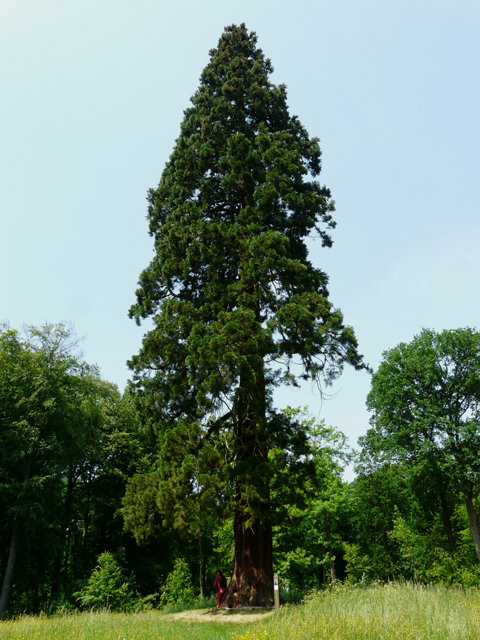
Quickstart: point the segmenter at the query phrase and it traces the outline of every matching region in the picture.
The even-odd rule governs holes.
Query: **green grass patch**
[[[155,611],[123,614],[106,612],[96,613],[79,613],[62,616],[44,617],[22,617],[13,621],[0,622],[0,639],[5,640],[232,640],[236,624],[221,622],[199,622],[184,620],[174,620],[171,616]]]
[[[278,618],[265,621],[261,626],[238,631],[234,636],[235,640],[471,640],[480,639],[480,589],[430,587],[408,584],[389,584],[384,586],[376,585],[368,587],[356,586],[341,586],[325,592],[309,595],[302,606],[284,609]]]
[[[390,584],[383,586],[340,586],[330,590],[308,596],[303,605],[283,607],[278,618],[268,613],[231,611],[203,615],[204,611],[184,611],[180,614],[167,614],[157,611],[124,614],[112,613],[77,613],[63,616],[43,617],[26,617],[0,623],[0,639],[5,640],[324,640],[480,640],[480,590],[399,584]]]
[[[203,597],[200,597],[190,602],[184,603],[179,603],[167,605],[162,608],[162,613],[167,614],[178,613],[186,611],[190,611],[202,609],[203,610],[207,610],[216,608],[217,597],[211,597],[207,598]]]

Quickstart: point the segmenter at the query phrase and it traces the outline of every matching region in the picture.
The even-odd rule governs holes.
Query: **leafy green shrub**
[[[167,577],[162,589],[160,600],[160,606],[164,607],[168,605],[183,604],[193,601],[195,597],[195,590],[193,586],[191,573],[187,562],[182,558],[176,558],[173,571]]]
[[[283,601],[285,605],[289,605],[300,604],[305,597],[305,593],[302,591],[300,591],[290,588],[287,590],[280,588],[280,596]]]
[[[134,591],[134,576],[133,571],[128,577],[124,567],[124,549],[119,549],[116,554],[105,552],[98,557],[98,563],[84,587],[74,595],[80,603],[83,608],[97,609],[109,609],[113,611],[129,611],[137,608],[142,601]]]
[[[305,592],[314,586],[317,582],[318,571],[320,562],[318,558],[301,548],[283,553],[278,553],[278,573],[280,574],[283,586],[289,591]]]

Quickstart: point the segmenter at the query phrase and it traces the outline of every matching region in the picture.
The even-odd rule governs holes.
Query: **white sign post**
[[[275,612],[278,617],[280,603],[279,594],[279,576],[275,574],[274,577],[274,600]]]

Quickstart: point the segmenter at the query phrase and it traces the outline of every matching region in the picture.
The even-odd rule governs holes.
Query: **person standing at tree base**
[[[220,570],[216,570],[216,576],[213,587],[213,591],[217,594],[217,608],[219,608],[222,600],[227,588],[227,583],[225,577]]]

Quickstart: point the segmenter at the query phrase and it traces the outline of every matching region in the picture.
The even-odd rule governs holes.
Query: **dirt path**
[[[187,611],[174,614],[167,614],[169,618],[176,620],[196,622],[211,622],[213,621],[221,623],[249,623],[263,620],[274,614],[274,610],[269,608],[262,608],[244,607],[246,608],[225,609],[227,608]]]

